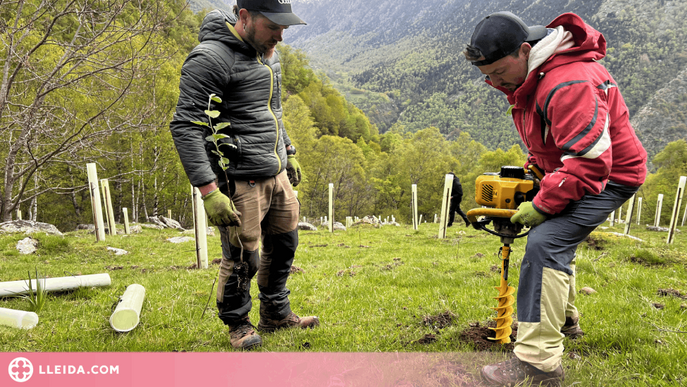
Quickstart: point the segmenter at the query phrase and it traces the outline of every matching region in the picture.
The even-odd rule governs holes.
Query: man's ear
[[[532,47],[529,43],[525,42],[521,45],[520,50],[522,55],[528,60],[529,60],[529,55],[531,51]]]
[[[242,9],[239,10],[239,19],[241,22],[243,26],[247,25],[248,21],[251,17],[250,12],[249,14],[248,10],[242,8]]]

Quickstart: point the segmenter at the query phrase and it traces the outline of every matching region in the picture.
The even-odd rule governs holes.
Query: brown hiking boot
[[[233,348],[247,350],[249,350],[259,346],[262,344],[262,339],[256,332],[253,325],[252,325],[247,317],[244,320],[240,321],[235,325],[230,325],[230,342]]]
[[[579,317],[567,317],[564,325],[561,329],[561,333],[568,337],[572,339],[577,339],[585,334],[581,329],[579,325]]]
[[[292,312],[286,318],[279,320],[275,320],[267,318],[261,316],[258,326],[259,331],[272,332],[278,329],[295,327],[299,327],[303,329],[308,328],[312,328],[320,324],[318,316],[310,316],[301,318]]]
[[[564,379],[564,372],[561,365],[556,370],[549,372],[544,372],[525,362],[523,362],[516,357],[512,359],[498,364],[484,366],[481,371],[482,379],[490,386],[500,386],[513,387],[527,381],[532,386],[559,386]]]

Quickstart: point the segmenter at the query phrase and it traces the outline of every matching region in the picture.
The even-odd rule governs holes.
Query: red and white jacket
[[[550,215],[561,212],[571,201],[579,200],[584,194],[600,194],[608,181],[630,186],[640,186],[645,181],[647,154],[630,124],[628,110],[615,81],[604,67],[596,62],[606,55],[606,41],[602,34],[588,25],[578,15],[567,13],[558,17],[546,27],[555,30],[531,49],[529,61],[529,73],[524,84],[514,91],[498,88],[506,94],[511,105],[515,126],[529,151],[528,164],[537,164],[546,174],[532,203],[538,210]]]

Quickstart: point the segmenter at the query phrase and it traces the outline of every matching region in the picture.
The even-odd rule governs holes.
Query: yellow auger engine
[[[500,237],[503,244],[499,252],[501,260],[501,271],[500,284],[494,288],[500,293],[495,298],[498,302],[498,306],[492,309],[497,311],[496,328],[492,328],[495,332],[495,337],[490,339],[495,340],[502,344],[510,343],[513,310],[515,287],[507,285],[510,245],[517,238],[526,236],[528,232],[519,234],[524,226],[520,224],[510,222],[510,218],[516,213],[518,205],[525,201],[531,201],[538,190],[538,183],[533,175],[521,167],[504,166],[499,173],[485,173],[477,178],[475,198],[477,203],[485,207],[469,210],[466,214],[473,227],[479,230],[483,230]],[[485,227],[491,222],[493,222],[494,231]]]

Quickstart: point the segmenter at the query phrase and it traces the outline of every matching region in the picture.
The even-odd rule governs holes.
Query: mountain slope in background
[[[606,36],[609,48],[607,57],[604,61],[620,86],[640,135],[652,155],[675,137],[685,136],[677,129],[686,122],[676,109],[663,109],[665,126],[656,127],[657,120],[641,117],[647,114],[656,114],[657,109],[641,109],[660,91],[662,101],[680,101],[685,91],[669,85],[675,75],[687,69],[687,51],[684,46],[687,30],[683,21],[687,15],[687,2],[660,0],[616,0],[594,1],[570,0],[489,0],[479,1],[457,0],[395,1],[339,0],[300,0],[293,3],[294,11],[308,22],[307,26],[291,27],[286,33],[285,42],[306,52],[314,68],[324,70],[339,90],[364,111],[382,132],[393,127],[408,131],[415,131],[431,125],[436,126],[448,137],[464,131],[491,148],[508,146],[519,142],[508,118],[504,114],[508,106],[500,93],[484,86],[481,74],[464,60],[461,54],[477,22],[487,14],[500,10],[509,10],[519,15],[528,24],[546,24],[563,12],[575,12]]]
[[[314,69],[324,71],[337,89],[364,112],[382,133],[390,129],[412,132],[431,126],[437,127],[449,139],[465,132],[490,148],[508,148],[514,144],[522,145],[505,113],[508,107],[501,93],[486,86],[480,73],[463,59],[462,52],[477,22],[492,11],[511,10],[529,24],[546,24],[563,12],[574,12],[605,35],[608,42],[608,55],[603,61],[618,83],[629,107],[633,124],[652,157],[670,141],[685,137],[686,121],[683,107],[685,98],[684,77],[687,70],[687,26],[683,21],[687,16],[687,2],[663,0],[426,0],[422,2],[407,0],[347,0],[293,0],[293,10],[309,25],[290,27],[285,34],[285,43],[300,49],[307,54]],[[230,9],[236,0],[192,0],[189,5],[195,12],[212,8]]]
[[[195,13],[217,9],[221,9],[230,12],[233,6],[237,2],[234,0],[191,0],[187,3],[191,10]]]

